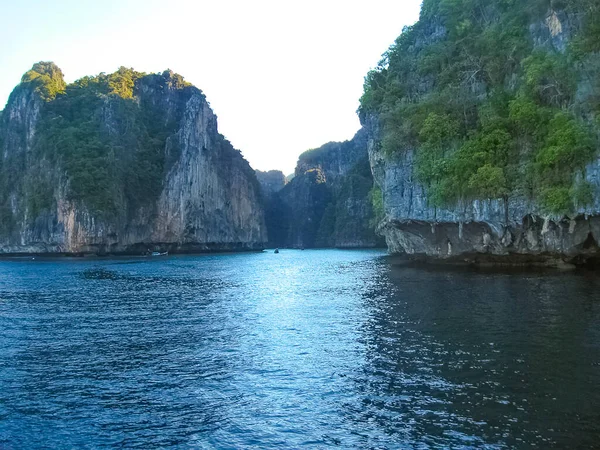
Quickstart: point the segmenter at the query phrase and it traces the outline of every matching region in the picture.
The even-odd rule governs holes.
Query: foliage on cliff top
[[[38,62],[27,72],[22,77],[21,82],[23,86],[33,86],[33,88],[44,100],[49,101],[53,100],[58,94],[64,93],[66,85],[61,69],[52,62]]]
[[[45,100],[39,125],[36,131],[31,164],[41,161],[48,161],[64,170],[67,180],[69,198],[82,203],[97,216],[112,216],[126,206],[131,209],[150,204],[160,194],[164,173],[177,156],[178,148],[176,129],[187,100],[192,93],[203,95],[178,75],[170,71],[148,75],[123,66],[111,74],[102,73],[96,76],[86,76],[68,85],[64,83],[61,70],[52,63],[38,63],[23,76],[22,83],[16,90],[32,87]],[[57,179],[36,186],[24,179],[21,188],[31,198],[29,215],[34,218],[40,210],[50,208]],[[169,108],[163,108],[162,102],[166,90],[171,91]],[[0,172],[14,171],[15,167],[5,166]]]
[[[570,214],[590,201],[590,187],[580,180],[586,165],[594,156],[598,145],[593,132],[593,119],[599,112],[600,78],[597,71],[581,69],[598,59],[600,28],[596,19],[600,6],[596,0],[537,0],[524,2],[516,0],[424,0],[420,22],[404,31],[385,55],[378,68],[367,74],[360,110],[361,118],[375,117],[381,127],[381,146],[387,157],[394,158],[408,150],[415,149],[415,174],[428,190],[430,199],[435,206],[450,206],[462,200],[482,198],[504,198],[506,202],[514,195],[525,195],[538,201],[548,213]],[[581,83],[591,87],[580,90]]]
[[[312,149],[305,151],[298,157],[299,163],[311,164],[319,161],[329,155],[332,149],[340,145],[340,143],[336,142],[329,142],[320,147]]]

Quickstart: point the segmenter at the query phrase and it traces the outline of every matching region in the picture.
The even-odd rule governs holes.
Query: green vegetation
[[[276,247],[303,246],[307,248],[322,247],[383,245],[382,241],[375,233],[375,229],[384,216],[381,191],[375,188],[367,153],[366,135],[360,134],[350,141],[326,144],[321,148],[302,154],[297,169],[298,175],[280,190],[267,197],[265,212],[270,244]],[[374,211],[378,200],[380,209]]]
[[[383,194],[381,190],[377,184],[374,184],[372,188],[369,192],[369,198],[372,208],[373,212],[373,216],[369,222],[369,226],[374,230],[376,230],[380,223],[384,220],[385,216],[384,202],[383,198]]]
[[[53,205],[54,200],[53,197],[54,187],[51,181],[50,174],[49,172],[44,173],[42,172],[38,178],[28,177],[25,180],[25,190],[27,202],[27,206],[29,214],[32,219],[36,218],[43,211],[48,211]]]
[[[383,217],[383,205],[381,205],[381,215],[377,218],[372,204],[377,200],[372,200],[372,193],[377,191],[381,194],[374,186],[373,179],[368,159],[364,158],[358,162],[344,177],[340,184],[334,187],[331,193],[331,197],[323,213],[319,226],[316,241],[317,246],[336,246],[336,242],[350,242],[354,241],[371,242],[377,241],[374,230]]]
[[[40,62],[33,65],[32,69],[24,74],[21,81],[22,85],[31,85],[34,89],[44,100],[49,101],[53,100],[58,94],[64,93],[66,86],[62,71],[53,62]]]
[[[169,152],[171,156],[177,153],[176,125],[185,102],[181,101],[174,115],[169,116],[165,109],[144,97],[136,98],[136,86],[140,83],[172,89],[184,95],[189,86],[181,76],[168,72],[158,75],[147,75],[122,66],[117,72],[91,77],[87,76],[61,89],[54,89],[58,84],[47,83],[37,84],[35,88],[46,101],[34,147],[37,161],[47,159],[63,168],[68,180],[68,195],[71,200],[80,202],[96,215],[107,217],[114,215],[126,206],[132,210],[141,206],[151,204],[161,192],[163,175],[168,165],[166,147],[169,138]],[[53,183],[28,183],[26,187],[30,194],[30,211],[38,212],[51,206]],[[53,79],[51,75],[34,76],[40,71],[35,68],[40,65],[57,67],[50,63],[40,63],[24,76],[24,83],[34,82],[45,77]],[[52,73],[61,73],[57,68]]]
[[[33,140],[29,140],[25,128],[25,121],[8,121],[4,115],[0,115],[0,148],[8,155],[0,160],[0,232],[6,234],[12,231],[16,223],[23,219],[31,221],[54,208],[58,186],[65,186],[68,199],[77,202],[99,218],[112,218],[135,211],[141,207],[153,206],[162,189],[164,175],[179,156],[179,144],[176,132],[186,104],[192,92],[200,93],[180,76],[169,71],[148,75],[123,66],[111,74],[84,77],[68,85],[64,82],[61,70],[52,62],[40,62],[24,75],[21,84],[11,93],[11,98],[22,95],[29,102],[37,96],[41,99],[39,120]],[[9,194],[26,199],[26,203],[12,202]]]
[[[600,27],[595,19],[600,12],[600,4],[594,0],[424,0],[420,22],[406,29],[384,56],[378,68],[367,75],[359,114],[372,117],[381,124],[381,147],[388,159],[415,148],[415,177],[426,186],[433,206],[454,206],[465,199],[504,199],[506,205],[514,195],[535,199],[547,212],[558,215],[572,213],[592,200],[593,188],[582,181],[586,164],[595,157],[598,142],[594,128],[594,118],[600,116],[600,78],[597,71],[586,71],[586,81],[593,91],[583,100],[577,90],[582,76],[581,68],[592,60],[598,62]],[[543,40],[536,33],[542,33],[546,22],[551,29],[568,20],[574,36],[564,49],[560,42],[555,49],[548,40],[551,30],[546,28]],[[529,28],[536,23],[542,31]]]
[[[347,174],[337,194],[335,213],[336,219],[334,232],[336,236],[349,240],[353,237],[365,241],[374,240],[374,231],[379,222],[376,225],[373,218],[374,214],[369,201],[370,197],[370,193],[373,188],[374,184],[369,162],[367,158],[357,163]],[[366,212],[357,211],[357,205],[361,205],[364,203],[368,209]]]
[[[318,148],[310,149],[304,152],[299,156],[298,160],[307,165],[317,164],[320,162],[330,154],[331,150],[338,144],[334,142],[330,142]]]

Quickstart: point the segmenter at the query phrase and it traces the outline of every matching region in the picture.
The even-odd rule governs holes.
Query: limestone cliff
[[[287,182],[286,178],[283,172],[277,170],[273,170],[265,172],[256,170],[256,175],[261,187],[263,193],[270,196],[283,189]]]
[[[268,234],[268,246],[272,248],[285,247],[288,234],[290,209],[283,202],[280,196],[280,192],[288,182],[283,172],[275,170],[265,172],[256,170],[256,174],[261,187],[265,208],[265,217]]]
[[[181,252],[220,250],[250,250],[263,248],[267,240],[261,193],[255,174],[243,157],[217,130],[217,120],[202,92],[171,71],[148,75],[122,68],[114,74],[86,77],[68,86],[64,84],[60,70],[51,63],[38,63],[23,77],[23,81],[13,92],[0,118],[0,253],[138,253],[154,250]]]
[[[280,191],[270,193],[267,208],[267,225],[269,230],[270,244],[275,247],[286,247],[303,248],[326,247],[349,248],[374,247],[382,244],[374,232],[375,219],[371,198],[373,186],[373,180],[368,162],[366,134],[360,131],[352,140],[340,143],[332,142],[304,153],[299,158],[294,177]]]
[[[600,160],[598,154],[598,102],[600,87],[596,13],[599,5],[584,0],[568,2],[563,9],[552,9],[550,2],[525,2],[510,6],[502,2],[431,0],[424,3],[420,22],[405,31],[386,55],[379,69],[368,75],[360,115],[368,140],[369,157],[375,180],[382,190],[386,217],[378,229],[386,238],[390,252],[454,260],[579,264],[598,259],[600,232]]]

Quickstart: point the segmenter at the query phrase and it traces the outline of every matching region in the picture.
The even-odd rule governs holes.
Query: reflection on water
[[[158,260],[49,260],[0,262],[0,448],[60,448],[118,446],[146,448],[176,446],[208,448],[314,448],[483,447],[492,448],[537,447],[594,447],[600,434],[600,277],[571,274],[496,274],[453,271],[448,272],[392,267],[381,251],[324,251],[174,257]]]

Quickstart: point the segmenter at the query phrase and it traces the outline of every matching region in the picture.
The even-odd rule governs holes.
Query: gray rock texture
[[[366,133],[361,130],[352,140],[344,142],[332,142],[304,153],[299,158],[294,177],[278,192],[271,197],[267,211],[267,219],[272,245],[278,247],[310,248],[321,247],[353,248],[374,247],[383,244],[375,234],[373,220],[374,214],[370,194],[374,183],[368,162]]]
[[[285,175],[281,171],[275,170],[267,171],[267,172],[256,170],[256,175],[261,187],[263,193],[270,196],[278,192],[283,189],[287,182]]]
[[[368,139],[367,146],[371,168],[376,182],[382,189],[386,217],[377,230],[385,237],[390,253],[424,257],[431,260],[483,261],[491,259],[508,262],[512,259],[518,263],[525,261],[546,262],[551,265],[576,264],[598,258],[600,233],[600,159],[593,160],[586,168],[584,178],[595,188],[594,203],[569,217],[559,217],[545,214],[539,206],[526,198],[514,195],[506,202],[501,199],[473,200],[443,208],[432,207],[426,188],[416,180],[414,158],[418,148],[407,149],[392,158],[387,158],[382,149],[379,117],[372,115],[362,115],[361,120]],[[529,31],[535,47],[558,52],[564,51],[578,19],[561,12],[551,11],[543,22],[532,24]],[[432,23],[422,39],[412,49],[416,52],[436,42],[446,34],[444,28]],[[578,86],[577,99],[584,114],[586,105],[595,92],[586,77],[582,77]],[[582,63],[582,70],[596,70],[600,62],[597,54]],[[429,81],[424,77],[415,89],[426,93],[430,88]],[[472,86],[473,95],[485,95],[485,86]],[[528,260],[522,256],[534,257]]]
[[[16,88],[0,118],[0,172],[3,197],[0,202],[0,254],[58,253],[140,253],[152,250],[183,252],[262,249],[267,240],[262,197],[256,176],[245,159],[217,130],[217,119],[201,91],[191,86],[179,89],[171,82],[172,72],[160,74],[144,76],[136,81],[133,104],[144,111],[156,111],[156,118],[172,125],[172,133],[166,138],[164,148],[165,170],[155,175],[160,179],[160,193],[152,204],[136,205],[128,203],[125,194],[113,186],[101,186],[100,189],[117,189],[112,197],[120,199],[120,209],[109,218],[92,210],[85,202],[73,198],[68,194],[71,181],[60,160],[53,161],[31,152],[46,105],[36,92],[28,86],[21,85]],[[103,129],[123,150],[115,158],[125,158],[129,151],[125,142],[119,142],[119,138],[129,125],[118,113],[119,103],[105,95],[100,113]],[[33,191],[43,183],[50,186],[51,200],[47,207],[33,209]]]

